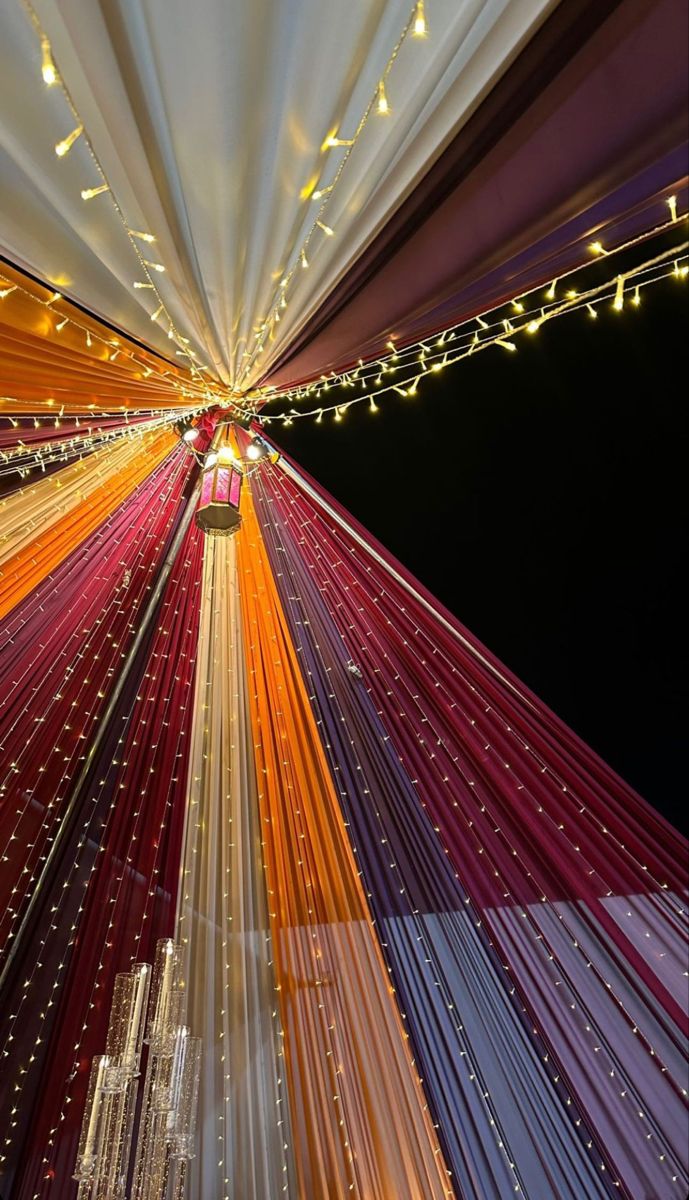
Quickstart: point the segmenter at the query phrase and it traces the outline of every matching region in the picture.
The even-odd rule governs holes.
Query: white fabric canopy
[[[342,277],[550,12],[557,0],[426,0],[427,38],[406,37],[385,79],[391,115],[379,116],[374,108],[322,213],[334,237],[317,228],[308,246],[309,270],[300,269],[300,251],[319,211],[309,193],[330,186],[348,147],[322,148],[327,135],[352,138],[414,9],[409,0],[109,0],[7,0],[0,12],[0,110],[5,114],[0,136],[0,250],[51,281],[57,288],[166,354],[174,354],[165,314],[150,322],[159,301],[152,290],[131,287],[145,276],[126,227],[155,234],[155,246],[140,245],[143,256],[165,266],[165,273],[152,275],[176,332],[219,379],[242,388],[255,383]],[[45,86],[41,78],[41,30],[49,39],[56,66],[86,133],[62,159],[53,148],[76,124],[62,88]],[[83,202],[80,192],[104,182],[89,142],[112,191]],[[262,340],[255,330],[276,309],[281,319]],[[294,270],[280,310],[280,280]]]

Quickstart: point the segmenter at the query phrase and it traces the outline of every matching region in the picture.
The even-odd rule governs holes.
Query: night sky
[[[687,284],[670,279],[644,291],[642,306],[615,313],[606,305],[596,322],[577,312],[527,338],[522,334],[517,355],[495,348],[423,381],[415,399],[380,397],[380,412],[371,414],[366,403],[350,409],[342,422],[305,420],[270,428],[271,435],[348,508],[493,651],[651,803],[678,825],[684,825],[686,727],[682,709],[684,613],[679,586],[684,536],[682,503],[686,478]]]

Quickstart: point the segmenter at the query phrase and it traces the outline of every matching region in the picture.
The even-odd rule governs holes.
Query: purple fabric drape
[[[587,242],[595,237],[614,244],[661,223],[669,214],[664,202],[671,191],[681,193],[680,206],[686,206],[688,15],[683,0],[623,0],[609,13],[609,5],[584,6],[565,2],[420,185],[323,305],[269,376],[269,383],[283,387],[384,353],[391,335],[402,345],[482,311],[577,266],[588,257]],[[529,86],[529,72],[539,87]]]

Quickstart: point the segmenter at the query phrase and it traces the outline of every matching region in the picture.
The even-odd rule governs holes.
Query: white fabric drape
[[[32,0],[33,10],[51,42],[56,63],[130,228],[155,233],[154,258],[167,268],[155,281],[178,330],[224,381],[237,380],[259,324],[279,298],[279,281],[295,262],[318,207],[307,195],[331,184],[345,150],[322,148],[328,133],[351,138],[414,8],[411,0],[153,0]],[[386,81],[391,115],[370,116],[324,216],[337,236],[317,234],[309,250],[310,269],[296,272],[275,337],[244,383],[254,382],[290,340],[425,172],[555,5],[557,0],[427,0],[428,38],[407,37]],[[107,318],[168,354],[167,326],[148,318],[157,305],[152,291],[131,289],[141,269],[109,195],[83,203],[79,191],[102,182],[82,137],[64,159],[57,159],[53,147],[75,124],[59,87],[45,88],[40,75],[40,40],[19,0],[8,0],[0,14],[0,110],[9,115],[0,134],[1,248]]]
[[[187,1019],[193,1033],[203,1039],[198,1148],[191,1166],[189,1195],[195,1200],[228,1197],[244,1200],[269,1200],[296,1195],[291,1157],[286,1087],[280,1076],[283,1060],[273,970],[251,735],[246,702],[246,676],[237,596],[234,539],[206,539],[183,860],[178,917],[178,936],[184,944],[189,995]]]

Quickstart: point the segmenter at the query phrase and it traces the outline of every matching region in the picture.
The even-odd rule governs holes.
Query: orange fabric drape
[[[175,436],[167,431],[154,431],[130,442],[119,451],[108,448],[91,456],[91,460],[99,459],[103,469],[85,480],[79,500],[55,521],[51,519],[51,502],[59,503],[59,491],[65,484],[67,475],[88,470],[89,460],[69,467],[37,485],[36,489],[45,488],[43,516],[40,522],[41,531],[9,556],[0,568],[0,617],[4,616],[101,523],[163,459],[178,442]],[[15,498],[10,496],[7,503],[12,504]]]
[[[29,411],[101,412],[146,410],[184,406],[194,402],[188,396],[205,391],[189,371],[136,344],[61,297],[53,301],[56,291],[39,283],[7,264],[0,263],[0,413],[20,414]]]
[[[248,667],[248,684],[272,934],[280,1001],[296,1160],[301,1200],[347,1200],[352,1194],[370,1200],[436,1200],[454,1194],[410,1055],[404,1029],[369,912],[356,863],[296,654],[271,574],[249,490],[245,484],[242,506],[243,524],[237,536],[238,575]]]

